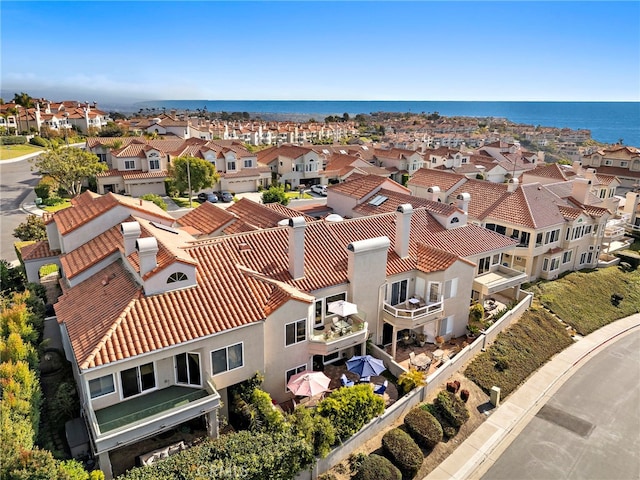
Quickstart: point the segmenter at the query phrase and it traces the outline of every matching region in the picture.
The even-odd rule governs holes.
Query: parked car
[[[207,195],[207,201],[211,203],[217,203],[219,199],[218,200],[218,196],[214,193],[210,193],[208,194]]]
[[[327,186],[325,185],[312,185],[310,191],[319,195],[326,196],[327,194]]]
[[[205,192],[202,192],[197,195],[197,200],[201,203],[207,201],[207,196],[209,195]]]
[[[228,191],[222,191],[218,196],[220,200],[221,201],[227,203],[232,202],[233,200],[233,195]]]

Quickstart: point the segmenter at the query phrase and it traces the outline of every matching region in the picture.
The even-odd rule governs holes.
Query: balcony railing
[[[338,325],[330,324],[325,325],[322,330],[315,330],[309,338],[309,347],[310,353],[315,354],[328,355],[337,351],[363,343],[368,338],[368,323],[355,318],[351,325],[344,322],[338,322]]]
[[[417,306],[414,308],[407,305],[408,301],[394,306],[386,302],[383,304],[384,311],[397,318],[417,320],[427,316],[441,312],[443,309],[443,297],[441,296],[438,302],[430,303],[423,306]]]

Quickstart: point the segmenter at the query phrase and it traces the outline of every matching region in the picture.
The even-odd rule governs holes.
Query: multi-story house
[[[71,361],[85,421],[101,468],[110,476],[110,453],[193,419],[203,419],[211,436],[217,435],[217,415],[227,415],[228,388],[253,376],[257,370],[265,375],[264,387],[278,403],[291,398],[285,386],[291,375],[364,352],[367,338],[378,344],[394,346],[399,331],[406,330],[451,338],[465,333],[476,264],[451,250],[472,248],[476,254],[504,249],[514,243],[504,236],[473,225],[457,227],[463,220],[463,212],[455,208],[436,216],[425,209],[402,204],[393,212],[340,221],[306,221],[301,215],[287,219],[287,225],[197,240],[184,228],[175,225],[172,218],[153,205],[110,193],[100,196],[87,192],[74,199],[74,207],[55,213],[47,222],[48,239],[26,250],[24,260],[37,273],[37,265],[57,261],[61,266],[63,293],[55,307],[67,358]],[[358,312],[349,324],[329,312],[328,303],[342,299],[356,304]]]
[[[617,145],[610,148],[595,151],[582,157],[582,166],[594,168],[600,173],[615,176],[620,180],[621,186],[627,189],[637,188],[640,183],[640,149],[628,146]]]
[[[441,171],[422,169],[410,179],[408,186],[413,195],[447,203],[456,202],[459,196],[469,195],[468,210],[469,221],[516,239],[518,244],[513,254],[503,255],[502,262],[510,268],[525,272],[529,281],[539,278],[552,279],[564,272],[597,266],[607,221],[612,215],[601,199],[591,194],[591,181],[585,178],[544,185],[538,182],[520,185],[517,179],[512,179],[505,185],[467,179],[463,176]]]
[[[413,175],[415,171],[425,166],[424,156],[416,151],[394,148],[389,150],[381,149],[375,149],[373,154],[375,165],[386,168],[391,174],[391,179],[401,184],[403,175]]]
[[[258,162],[269,167],[280,183],[284,184],[287,183],[294,189],[301,185],[310,185],[323,183],[321,179],[323,166],[322,160],[318,153],[310,148],[293,145],[283,145],[266,149],[258,152],[257,157]]]

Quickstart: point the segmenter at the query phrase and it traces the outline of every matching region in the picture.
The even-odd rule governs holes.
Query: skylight
[[[176,229],[156,222],[151,221],[150,224],[157,228],[171,233],[177,234],[180,232]]]
[[[378,195],[372,199],[369,203],[371,205],[375,206],[379,206],[387,200],[388,200],[388,197],[382,195]]]

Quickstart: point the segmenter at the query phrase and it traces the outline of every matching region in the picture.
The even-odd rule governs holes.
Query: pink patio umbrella
[[[287,384],[287,387],[294,395],[304,397],[312,397],[318,394],[328,391],[328,387],[331,379],[322,372],[314,371],[304,371],[292,376]]]

